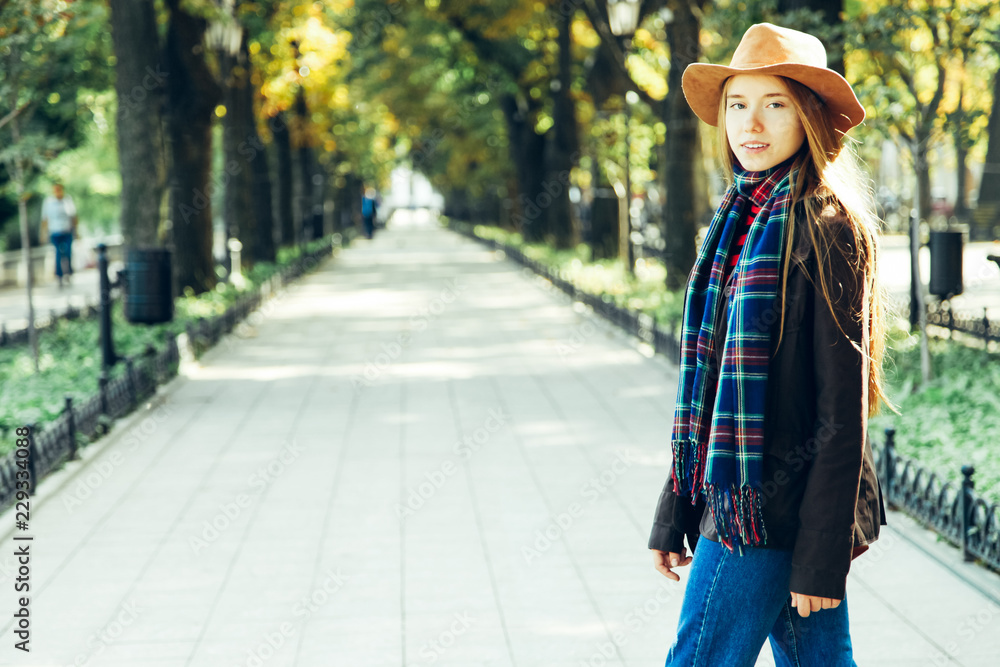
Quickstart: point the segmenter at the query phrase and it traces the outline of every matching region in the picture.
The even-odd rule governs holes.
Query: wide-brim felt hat
[[[829,107],[835,129],[844,134],[865,119],[865,111],[847,80],[837,72],[828,67],[825,47],[815,36],[766,23],[754,24],[747,30],[734,53],[729,66],[695,63],[688,66],[682,76],[682,88],[687,102],[698,117],[711,126],[716,126],[718,122],[720,96],[726,79],[736,74],[756,74],[788,77],[808,87]]]

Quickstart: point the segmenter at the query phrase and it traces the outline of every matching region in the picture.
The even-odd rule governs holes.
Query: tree
[[[574,13],[560,3],[553,8],[557,30],[558,72],[552,87],[553,103],[551,141],[547,148],[548,164],[547,175],[552,202],[548,209],[547,229],[556,248],[569,248],[575,246],[576,236],[569,195],[570,183],[569,177],[579,150],[578,128],[575,113],[575,105],[571,92],[573,82],[571,32]]]
[[[464,216],[479,215],[503,201],[505,214],[526,239],[568,248],[576,241],[570,213],[567,175],[574,165],[576,137],[572,27],[575,16],[574,3],[512,1],[499,3],[482,0],[471,3],[448,1],[425,4],[359,2],[351,51],[353,67],[349,81],[359,81],[363,100],[384,104],[401,127],[390,138],[402,150],[410,151],[410,161],[446,193],[448,212]],[[386,87],[386,79],[400,84]]]
[[[866,52],[868,69],[857,86],[870,107],[881,110],[880,121],[890,135],[896,137],[911,154],[917,179],[918,200],[914,203],[920,220],[927,220],[930,214],[930,171],[929,152],[944,100],[950,44],[949,22],[940,10],[940,0],[931,0],[929,12],[921,3],[909,2],[903,7],[886,6],[871,14],[860,18],[855,47]]]
[[[978,190],[979,194],[974,219],[973,234],[983,239],[995,238],[996,229],[1000,222],[1000,71],[997,67],[997,63],[1000,58],[1000,10],[996,10],[987,21],[983,21],[980,42],[984,47],[985,60],[992,60],[992,67],[983,67],[981,72],[991,70],[986,76],[992,80],[988,118],[982,140],[986,145],[982,176]],[[975,90],[980,87],[972,85]]]
[[[556,199],[546,188],[558,185],[558,174],[553,183],[551,167],[566,165],[566,156],[560,156],[551,162],[547,161],[547,133],[539,127],[545,106],[542,90],[551,90],[548,69],[537,67],[542,62],[548,63],[552,56],[544,49],[548,45],[547,26],[539,26],[549,19],[544,12],[535,12],[533,6],[512,2],[503,12],[488,5],[449,3],[439,9],[444,21],[455,29],[472,48],[479,59],[494,65],[506,80],[500,88],[499,106],[505,117],[512,159],[518,177],[515,218],[519,221],[522,235],[529,242],[549,242],[558,247],[569,247],[573,236],[562,223],[557,231],[549,227],[554,217],[549,211],[555,200],[565,212],[569,210],[567,187],[562,187]],[[560,132],[558,149],[568,142],[573,128]],[[566,117],[564,101],[560,106],[562,121],[571,122],[571,117]]]
[[[992,75],[992,98],[993,102],[986,132],[988,143],[979,190],[976,216],[981,235],[989,239],[996,226],[1000,224],[1000,69]],[[994,47],[1000,54],[1000,42]]]
[[[628,85],[656,111],[665,126],[664,146],[661,155],[662,172],[661,177],[666,201],[662,232],[665,239],[664,260],[667,269],[666,282],[669,289],[682,289],[695,257],[695,237],[699,224],[707,209],[707,194],[704,187],[698,187],[698,173],[701,160],[701,142],[699,138],[699,123],[685,101],[680,84],[681,75],[688,64],[698,61],[701,55],[701,19],[704,7],[703,0],[677,0],[643,2],[641,20],[656,14],[667,17],[659,19],[665,30],[669,49],[666,94],[661,103],[656,101],[637,85],[621,54],[609,47],[612,41],[606,20],[606,3],[602,0],[587,14],[600,35],[605,50],[612,53],[613,71],[625,77]]]
[[[843,55],[843,24],[844,0],[778,0],[776,10],[782,18],[780,25],[816,34],[823,42],[828,54],[828,66],[844,76],[845,70]],[[828,30],[814,31],[818,26],[825,26]]]
[[[277,211],[279,220],[280,242],[286,246],[295,243],[295,226],[292,202],[293,198],[293,167],[291,142],[286,113],[280,110],[272,118],[271,127],[276,154],[277,192]]]
[[[881,123],[905,145],[910,152],[916,177],[915,207],[918,215],[910,224],[911,270],[910,323],[920,329],[922,377],[925,384],[929,381],[931,373],[926,327],[926,310],[918,259],[920,222],[928,220],[931,208],[929,151],[933,141],[941,136],[941,125],[946,113],[946,91],[956,52],[965,61],[971,28],[970,18],[985,7],[976,4],[961,6],[958,0],[929,0],[920,3],[912,0],[899,7],[887,6],[859,17],[855,46],[866,54],[858,87],[874,108],[882,112]],[[957,168],[964,170],[962,127],[966,120],[961,91],[964,85],[959,77],[959,91],[954,119],[959,127],[955,135],[961,162]]]
[[[992,68],[988,63],[992,55],[988,46],[995,33],[1000,32],[1000,12],[996,3],[983,0],[965,0],[953,2],[951,10],[944,15],[948,26],[950,52],[948,69],[949,82],[943,103],[944,110],[943,127],[949,128],[956,155],[957,194],[954,209],[954,216],[964,222],[969,218],[968,197],[969,157],[985,137],[984,128],[992,101],[978,82],[988,79]]]
[[[271,230],[257,230],[262,225],[255,202],[254,190],[258,176],[253,163],[259,160],[266,162],[266,155],[262,155],[264,147],[258,136],[253,111],[253,89],[251,81],[251,67],[247,42],[249,30],[237,24],[232,24],[225,30],[220,30],[216,41],[225,112],[222,119],[225,184],[223,215],[227,235],[242,242],[241,262],[248,267],[268,253],[260,247],[262,234]],[[272,260],[274,251],[272,242],[269,254]]]
[[[316,180],[323,180],[317,171],[311,143],[313,142],[309,110],[306,100],[304,87],[299,86],[293,106],[294,114],[294,135],[296,139],[296,160],[295,181],[297,188],[294,200],[297,205],[296,219],[296,238],[299,243],[305,243],[309,237],[309,221],[316,203]],[[293,42],[293,48],[298,48]]]
[[[216,281],[212,251],[213,234],[211,192],[212,124],[215,109],[221,100],[220,87],[205,58],[207,19],[190,13],[181,6],[181,0],[165,0],[170,12],[164,56],[165,69],[171,74],[167,80],[168,114],[168,133],[170,141],[170,218],[175,260],[175,275],[181,290],[189,288],[196,294],[214,288]]]
[[[242,117],[242,124],[246,129],[246,144],[242,145],[243,153],[252,171],[252,176],[246,186],[251,189],[250,197],[254,220],[255,236],[249,239],[251,252],[251,262],[261,261],[272,262],[276,260],[275,234],[276,230],[272,202],[272,182],[266,147],[263,143],[257,128],[257,117],[255,113],[256,88],[253,84],[254,76],[248,50],[247,34],[245,30],[241,45],[242,61],[248,73],[247,82],[241,89],[242,98],[239,106]],[[237,153],[241,152],[241,146],[237,146]]]
[[[115,71],[115,88],[118,100],[117,122],[118,152],[122,184],[120,221],[125,244],[132,246],[159,246],[160,209],[165,187],[165,167],[163,149],[162,111],[164,100],[164,86],[170,73],[162,68],[153,0],[110,0],[112,34],[116,58]]]
[[[31,233],[27,210],[30,183],[58,153],[82,141],[81,125],[87,120],[87,108],[77,108],[77,90],[85,85],[97,88],[109,85],[104,69],[78,66],[79,62],[92,58],[97,62],[106,62],[108,45],[101,35],[104,7],[95,3],[80,2],[72,10],[55,1],[15,2],[0,2],[0,147],[0,163],[5,167],[5,178],[13,181],[17,204],[23,262],[27,269],[27,293],[29,338],[36,371],[38,367],[37,337],[34,326],[33,281],[31,266]]]
[[[667,267],[666,280],[668,290],[682,289],[696,257],[695,238],[701,215],[706,208],[704,188],[699,188],[696,179],[697,169],[700,159],[699,121],[685,101],[681,87],[681,75],[688,64],[699,61],[702,2],[676,0],[668,4],[673,13],[673,20],[668,27],[671,50],[668,90],[662,114],[667,126],[664,184],[667,200],[668,218],[665,222],[665,263]]]
[[[283,242],[302,241],[323,232],[323,217],[328,204],[330,180],[339,191],[347,186],[348,175],[357,170],[358,154],[352,149],[357,145],[361,154],[374,140],[373,134],[361,129],[360,96],[347,86],[346,78],[353,68],[347,46],[353,37],[346,28],[355,9],[351,0],[331,0],[325,3],[276,3],[269,30],[257,32],[251,47],[252,59],[261,81],[261,114],[275,143],[278,168],[277,208]],[[347,155],[346,161],[338,162],[336,156]],[[357,187],[350,192],[357,197]],[[366,122],[382,120],[377,117]]]
[[[255,219],[256,241],[246,239],[252,261],[275,261],[277,243],[294,244],[294,223],[292,215],[292,172],[290,137],[284,114],[270,107],[263,89],[269,82],[268,66],[275,62],[270,56],[276,37],[287,18],[287,12],[292,11],[284,0],[261,0],[256,2],[240,2],[235,6],[237,21],[244,28],[238,58],[242,79],[238,104],[241,130],[236,132],[246,143],[243,148],[243,155],[252,173],[248,187],[252,188],[251,199]],[[271,156],[277,161],[274,183],[271,176]],[[271,192],[276,184],[277,193]]]

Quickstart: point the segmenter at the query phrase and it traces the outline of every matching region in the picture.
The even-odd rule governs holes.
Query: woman
[[[685,97],[699,119],[719,128],[722,159],[732,182],[714,217],[688,281],[681,339],[681,368],[672,438],[673,464],[658,505],[649,544],[657,570],[679,582],[675,568],[692,563],[676,639],[667,656],[667,666],[751,666],[768,637],[778,665],[853,665],[845,591],[850,562],[875,541],[886,518],[867,434],[867,419],[885,399],[880,375],[884,349],[883,300],[875,275],[877,228],[869,190],[849,150],[841,147],[845,133],[864,119],[864,111],[845,78],[826,67],[826,52],[816,37],[768,24],[757,24],[745,32],[729,67],[693,63],[682,75]],[[685,536],[694,555],[686,557]]]

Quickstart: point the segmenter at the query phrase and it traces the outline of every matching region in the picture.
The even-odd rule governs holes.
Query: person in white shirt
[[[46,197],[43,202],[41,214],[41,237],[44,238],[47,230],[50,241],[55,246],[56,254],[56,263],[55,272],[61,288],[64,283],[64,277],[68,281],[73,273],[72,262],[72,244],[76,231],[78,222],[76,209],[71,197],[65,194],[62,183],[55,182],[53,186],[53,194]]]

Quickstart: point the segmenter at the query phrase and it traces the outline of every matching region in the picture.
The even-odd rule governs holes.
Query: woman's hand
[[[799,594],[791,591],[791,606],[797,608],[800,616],[804,618],[809,616],[812,611],[818,611],[822,609],[830,609],[835,608],[840,605],[840,600],[836,600],[829,598]]]
[[[687,565],[692,561],[692,557],[685,557],[686,552],[686,548],[682,547],[681,553],[671,552],[664,552],[656,549],[652,549],[655,568],[667,577],[675,581],[680,581],[679,575],[671,570],[672,567],[678,567]]]

